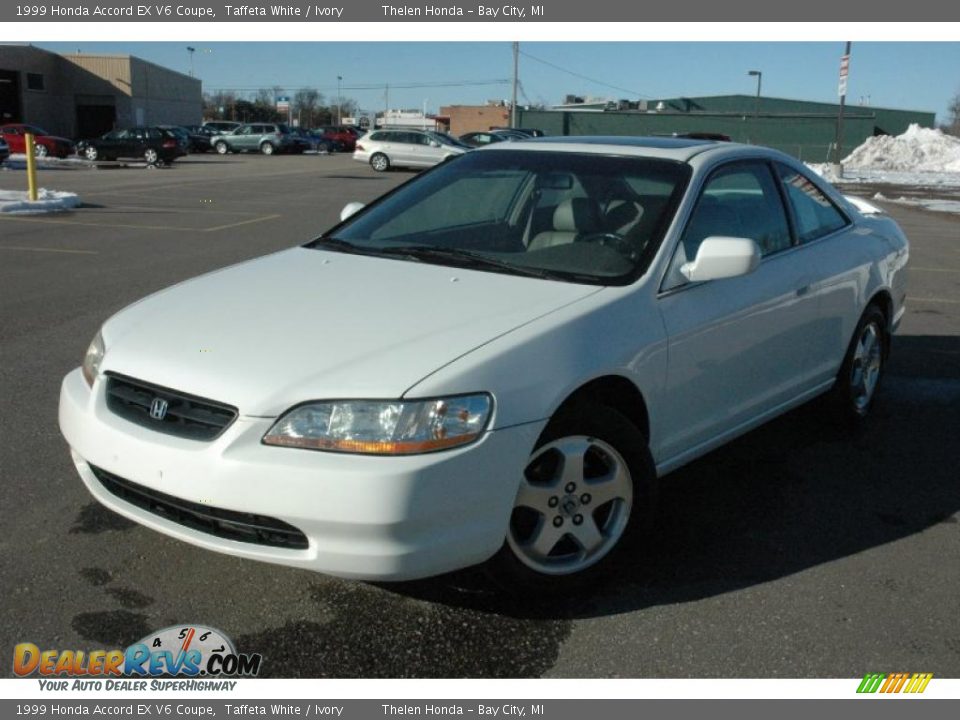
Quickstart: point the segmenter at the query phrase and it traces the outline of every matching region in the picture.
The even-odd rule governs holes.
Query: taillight
[[[355,145],[355,150],[360,151],[364,151],[364,147],[360,144],[359,143]]]
[[[164,140],[162,144],[163,149],[164,148],[174,148],[177,146],[177,142],[174,140]]]

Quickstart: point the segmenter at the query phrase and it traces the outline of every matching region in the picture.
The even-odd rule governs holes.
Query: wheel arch
[[[893,334],[893,300],[889,290],[885,288],[881,288],[874,292],[867,303],[865,309],[873,306],[878,308],[884,316],[886,325],[886,329],[888,337]],[[885,356],[889,356],[890,347],[890,343],[886,342],[884,349]]]
[[[621,375],[605,375],[593,379],[580,386],[567,396],[558,406],[551,417],[555,417],[568,412],[575,412],[584,406],[600,404],[611,408],[621,413],[635,426],[649,442],[650,436],[650,421],[647,403],[641,391],[632,381]]]

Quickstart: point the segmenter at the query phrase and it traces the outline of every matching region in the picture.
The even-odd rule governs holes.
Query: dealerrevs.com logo
[[[923,693],[933,676],[933,673],[868,673],[863,679],[855,692],[870,694],[874,693],[889,694],[903,693],[908,694],[916,694]]]
[[[14,647],[13,670],[16,677],[40,676],[43,689],[146,690],[150,678],[150,689],[203,690],[230,689],[237,683],[219,680],[228,677],[253,677],[259,674],[262,661],[261,654],[238,653],[231,640],[219,630],[199,625],[171,626],[147,636],[123,650],[42,650],[34,643],[20,643]],[[186,678],[190,681],[161,681],[157,678]],[[52,680],[65,677],[75,680]]]

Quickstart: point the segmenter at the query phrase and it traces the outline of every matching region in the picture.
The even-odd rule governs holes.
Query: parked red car
[[[346,126],[322,126],[313,131],[319,133],[325,141],[329,141],[332,145],[334,150],[341,152],[353,152],[355,148],[357,136],[353,129]]]
[[[11,153],[25,153],[25,134],[30,133],[34,134],[35,156],[40,157],[51,156],[61,158],[66,158],[74,152],[74,143],[68,139],[51,135],[39,127],[23,124],[7,124],[0,127],[0,133],[9,146]]]

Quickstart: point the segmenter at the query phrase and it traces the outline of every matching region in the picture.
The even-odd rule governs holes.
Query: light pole
[[[338,75],[337,78],[338,83],[337,100],[337,108],[338,112],[337,117],[337,124],[340,125],[341,123],[342,102],[341,93],[341,88],[342,76]]]
[[[196,50],[194,47],[189,46],[185,47],[188,52],[190,61],[190,77],[194,77],[194,64],[193,60],[194,54]]]
[[[750,76],[756,76],[757,80],[757,85],[755,109],[755,118],[759,118],[761,92],[762,72],[758,70],[751,70],[746,73]]]

